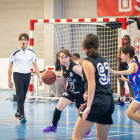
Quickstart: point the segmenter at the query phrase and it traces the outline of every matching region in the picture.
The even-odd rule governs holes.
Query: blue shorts
[[[132,100],[140,104],[140,97],[139,96],[133,99],[135,100]]]

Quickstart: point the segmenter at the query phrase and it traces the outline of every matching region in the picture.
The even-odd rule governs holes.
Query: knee
[[[64,106],[62,103],[57,105],[57,109],[61,111],[65,108],[65,104]]]
[[[131,119],[132,117],[132,113],[128,111],[126,111],[126,115]]]

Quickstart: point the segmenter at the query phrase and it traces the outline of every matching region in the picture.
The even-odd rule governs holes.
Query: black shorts
[[[74,94],[68,91],[67,91],[63,93],[62,97],[63,97],[73,102],[75,99],[76,104],[76,108],[79,109],[80,105],[84,103],[85,103],[83,96],[83,94]]]
[[[98,94],[96,94],[93,101],[93,104],[92,104],[90,112],[86,120],[88,120],[88,121],[97,123],[102,124],[109,125],[113,124],[112,115],[113,114],[115,105],[114,104],[114,100],[112,95]],[[80,113],[80,117],[82,117],[82,113]],[[85,105],[85,108],[81,111],[84,111],[86,107]]]
[[[128,64],[125,62],[121,62],[120,65],[119,69],[120,71],[127,70]],[[127,78],[127,75],[122,75],[126,78]],[[118,76],[121,77],[121,75]]]

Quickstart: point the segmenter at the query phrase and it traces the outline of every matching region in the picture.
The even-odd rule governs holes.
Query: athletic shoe
[[[85,137],[89,137],[91,134],[91,128],[85,135]]]
[[[14,118],[19,120],[20,122],[21,118],[21,115],[19,113],[15,113],[15,114]]]
[[[45,128],[42,130],[44,133],[57,132],[57,129],[58,123],[56,127],[52,124],[51,125],[46,128]]]
[[[124,105],[125,107],[125,102],[124,102],[120,100],[120,102],[115,105],[119,105],[123,107]]]
[[[27,120],[26,120],[25,116],[21,116],[21,120],[20,120],[22,124],[25,124]]]

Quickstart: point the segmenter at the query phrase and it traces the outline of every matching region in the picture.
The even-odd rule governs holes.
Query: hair
[[[80,55],[77,53],[73,53],[73,56],[77,58],[80,58]]]
[[[83,40],[82,46],[86,48],[87,49],[86,54],[87,56],[96,58],[100,55],[99,54],[97,50],[98,46],[99,48],[99,40],[97,36],[93,34],[87,34]]]
[[[59,68],[60,66],[60,61],[58,57],[60,57],[59,51],[56,55],[56,57],[55,68],[56,72]]]
[[[19,42],[23,36],[25,38],[29,41],[29,37],[28,34],[24,33],[21,33],[19,36]]]
[[[59,56],[60,54],[60,53],[64,53],[66,56],[71,58],[72,56],[69,51],[68,49],[63,49],[59,51]]]
[[[59,56],[61,52],[62,53],[63,53],[68,57],[70,57],[70,60],[74,62],[75,58],[75,57],[72,56],[74,55],[71,55],[68,49],[63,49],[59,51]]]
[[[125,45],[127,46],[123,46],[121,49],[121,50],[124,54],[128,54],[129,53],[130,58],[134,58],[140,67],[140,63],[137,56],[135,54],[135,48],[134,47],[130,45]]]
[[[129,39],[129,45],[131,43],[131,39],[130,39],[129,35],[124,35],[123,38],[126,37]]]

